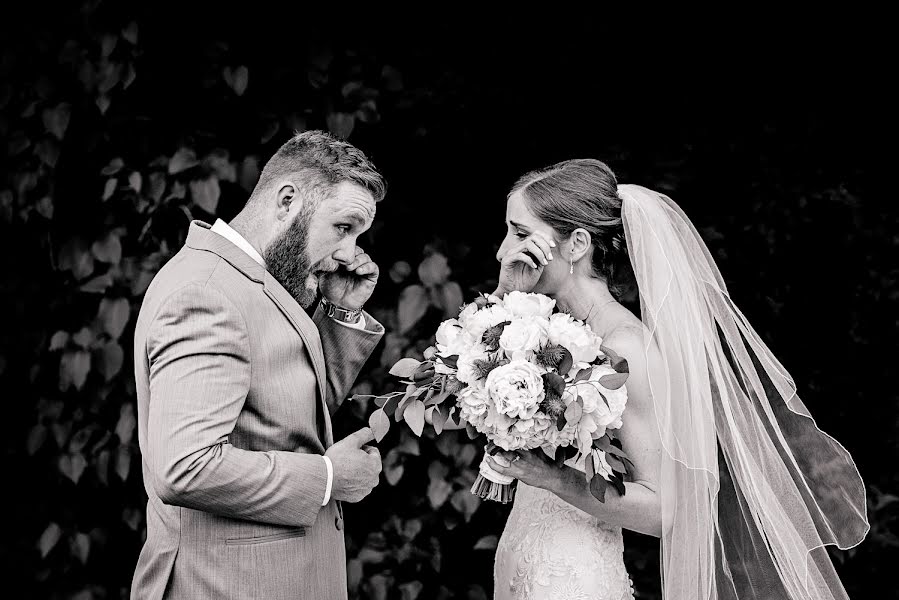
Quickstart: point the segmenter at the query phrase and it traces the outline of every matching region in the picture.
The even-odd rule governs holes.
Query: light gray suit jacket
[[[131,591],[132,599],[267,599],[335,600],[347,597],[342,510],[333,500],[323,507],[327,473],[322,454],[333,441],[330,414],[344,397],[383,333],[383,328],[368,314],[366,330],[353,329],[330,320],[319,309],[311,319],[295,300],[263,267],[203,222],[192,222],[185,246],[160,270],[148,289],[137,321],[134,349],[142,471],[147,495],[147,538],[137,564]]]

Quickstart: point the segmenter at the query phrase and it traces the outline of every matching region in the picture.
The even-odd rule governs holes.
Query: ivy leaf
[[[480,497],[472,493],[467,489],[459,489],[453,495],[451,501],[452,506],[459,512],[463,514],[465,521],[469,522],[474,513],[480,505],[481,501]]]
[[[398,322],[400,334],[406,334],[425,314],[429,305],[428,295],[424,287],[420,285],[412,285],[405,288],[400,295],[398,307]]]
[[[110,264],[119,264],[122,254],[122,248],[119,236],[113,232],[109,232],[103,239],[95,241],[91,248],[91,252],[97,260]]]
[[[424,420],[424,413],[425,409],[423,401],[418,400],[413,400],[406,409],[404,415],[404,419],[416,435],[420,437],[422,433],[425,421]]]
[[[402,358],[390,369],[389,374],[404,379],[410,379],[416,371],[422,364],[420,361],[410,358]]]
[[[70,540],[70,548],[72,553],[82,564],[86,564],[89,555],[90,547],[90,540],[89,535],[79,532]]]
[[[97,317],[102,326],[104,331],[110,335],[113,339],[118,339],[122,334],[128,322],[130,315],[130,305],[127,299],[123,298],[114,299],[104,298],[100,304]]]
[[[105,273],[91,279],[86,283],[79,287],[80,291],[88,293],[104,293],[108,288],[112,286],[114,282],[111,273]]]
[[[54,351],[59,350],[64,348],[68,342],[70,337],[68,332],[60,330],[55,333],[51,339],[49,349],[50,351]]]
[[[475,458],[477,454],[477,450],[475,446],[471,444],[465,444],[458,453],[454,456],[454,461],[457,467],[462,468],[469,466]]]
[[[43,532],[38,542],[38,548],[41,554],[41,558],[46,558],[50,551],[55,547],[61,536],[62,531],[58,524],[51,522]]]
[[[133,531],[138,531],[138,529],[142,520],[142,510],[131,508],[124,508],[122,515],[122,521]]]
[[[116,190],[118,186],[118,182],[116,178],[112,177],[107,180],[105,184],[103,193],[102,198],[103,201],[107,201],[112,197]]]
[[[138,40],[138,25],[135,21],[131,21],[126,28],[122,29],[121,36],[132,45],[136,45]]]
[[[115,470],[117,474],[122,481],[126,481],[130,472],[131,456],[129,448],[125,446],[121,446],[117,449],[116,456],[116,461]]]
[[[74,386],[78,390],[82,389],[86,381],[89,372],[91,363],[91,354],[82,350],[65,352],[60,360],[59,375],[59,386],[61,391],[66,391],[70,386]]]
[[[109,450],[101,450],[94,460],[95,471],[98,479],[104,486],[108,486],[108,473],[110,457],[110,454]]]
[[[127,403],[122,406],[120,410],[120,415],[115,430],[115,432],[122,445],[128,445],[132,441],[133,435],[136,425],[136,421],[133,404]]]
[[[59,256],[59,269],[71,271],[74,277],[79,280],[84,278],[91,274],[94,268],[94,260],[86,243],[80,238],[72,238],[62,246]]]
[[[218,205],[220,194],[220,188],[218,180],[216,176],[213,175],[205,179],[191,181],[190,184],[191,195],[196,205],[211,214],[215,214]]]
[[[59,157],[60,152],[58,144],[50,139],[45,139],[38,144],[35,149],[35,152],[44,164],[52,168],[55,168]]]
[[[436,287],[433,294],[436,305],[443,310],[445,317],[450,318],[458,315],[460,306],[464,303],[463,293],[461,287],[457,282],[449,281]]]
[[[61,472],[75,484],[79,481],[87,465],[86,459],[80,453],[71,455],[67,454],[61,456],[58,465]]]
[[[452,485],[444,479],[432,478],[429,483],[427,494],[428,498],[433,509],[439,509],[447,500],[452,492]]]
[[[414,580],[409,582],[404,583],[399,586],[401,593],[401,600],[417,600],[419,597],[424,586],[419,580]]]
[[[52,196],[44,196],[36,203],[35,208],[36,211],[47,220],[52,220],[54,213],[54,204]]]
[[[437,253],[433,253],[424,259],[420,264],[418,268],[418,275],[421,281],[425,286],[430,287],[440,286],[448,281],[451,271],[448,265],[448,260],[443,254]],[[455,306],[457,309],[461,302]]]
[[[369,416],[369,427],[371,428],[377,442],[380,442],[385,437],[389,430],[390,426],[390,420],[383,409],[377,409]]]
[[[120,157],[116,157],[109,162],[101,171],[101,175],[109,177],[118,173],[124,166],[124,161]]]
[[[346,140],[351,134],[355,125],[355,117],[352,113],[338,112],[334,112],[327,115],[326,120],[328,130],[337,137]]]
[[[140,193],[142,188],[142,176],[140,172],[134,171],[129,175],[128,179],[129,187],[137,193]]]
[[[38,424],[30,430],[27,440],[27,450],[29,455],[33,456],[43,445],[46,440],[48,432],[47,428],[42,424]]]
[[[72,337],[72,341],[81,348],[88,349],[93,344],[96,339],[96,333],[88,327],[83,327]]]
[[[77,432],[69,441],[69,452],[73,454],[80,454],[90,439],[95,429],[93,425],[88,425]]]
[[[62,103],[51,109],[45,109],[42,115],[44,127],[49,133],[53,134],[56,138],[62,140],[69,125],[71,114],[71,109],[70,105],[66,103]]]
[[[599,379],[599,383],[604,387],[610,390],[614,390],[618,389],[624,385],[628,378],[628,373],[616,373],[603,376]]]
[[[392,449],[387,455],[384,461],[383,468],[386,481],[392,486],[396,486],[401,479],[404,472],[404,467],[402,455],[395,449]]]
[[[474,546],[473,550],[495,550],[498,545],[498,536],[494,535],[489,535],[480,538]]]
[[[195,152],[191,149],[182,147],[171,158],[168,163],[168,173],[171,175],[177,174],[196,166],[199,164]]]
[[[223,70],[223,77],[226,82],[232,89],[237,96],[242,96],[247,88],[248,82],[248,70],[246,66],[241,65],[233,69],[226,67]]]

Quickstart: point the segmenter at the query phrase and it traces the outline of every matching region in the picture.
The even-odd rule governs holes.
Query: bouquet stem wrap
[[[499,473],[490,467],[486,460],[486,453],[479,466],[479,475],[470,492],[484,499],[496,501],[505,504],[514,500],[516,479]],[[493,459],[498,463],[504,466],[510,466],[511,462],[504,457],[496,454]]]

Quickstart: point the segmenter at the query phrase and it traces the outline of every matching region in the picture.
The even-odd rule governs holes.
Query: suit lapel
[[[326,401],[327,397],[325,385],[327,375],[323,350],[319,333],[317,328],[309,316],[289,293],[266,271],[264,275],[263,285],[265,293],[277,306],[285,316],[300,336],[309,355],[315,372],[320,401],[320,406],[324,418],[325,440],[326,448],[333,443],[333,435],[329,409]]]
[[[333,435],[329,409],[327,405],[326,382],[327,375],[323,351],[319,332],[313,321],[297,302],[265,268],[228,240],[212,231],[209,225],[200,221],[193,221],[189,229],[186,245],[195,249],[213,252],[221,257],[251,280],[262,284],[265,293],[277,306],[300,336],[309,355],[315,374],[319,395],[320,409],[323,414],[325,446],[333,445]]]

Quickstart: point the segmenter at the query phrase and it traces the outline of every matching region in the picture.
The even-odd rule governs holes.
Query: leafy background
[[[389,330],[353,391],[381,393],[391,385],[386,369],[400,356],[424,350],[438,322],[477,292],[492,289],[507,188],[525,170],[574,156],[600,156],[621,178],[671,193],[701,229],[740,305],[793,375],[820,425],[850,448],[868,485],[872,533],[859,548],[833,554],[851,597],[895,597],[895,590],[881,590],[885,571],[899,559],[896,368],[896,202],[873,187],[890,121],[875,35],[858,44],[845,37],[861,25],[844,16],[838,26],[801,39],[787,24],[740,38],[733,32],[632,30],[587,20],[486,24],[423,21],[410,25],[352,27],[340,18],[257,6],[228,10],[219,5],[33,2],[3,11],[0,101],[3,172],[0,181],[0,333],[0,388],[4,393],[4,497],[8,522],[0,551],[6,588],[25,590],[23,598],[125,598],[146,527],[136,436],[131,335],[144,290],[160,266],[182,245],[190,219],[232,218],[241,207],[267,158],[296,130],[325,128],[363,148],[384,171],[392,188],[364,242],[384,272],[370,308]],[[509,508],[479,502],[469,492],[479,453],[463,432],[419,438],[398,427],[383,441],[384,481],[366,501],[346,509],[350,597],[379,599],[490,598],[493,552]],[[658,551],[653,540],[627,533],[626,559],[641,598],[658,598]],[[373,407],[354,401],[335,416],[338,433],[361,427]],[[644,58],[637,49],[657,42]]]

